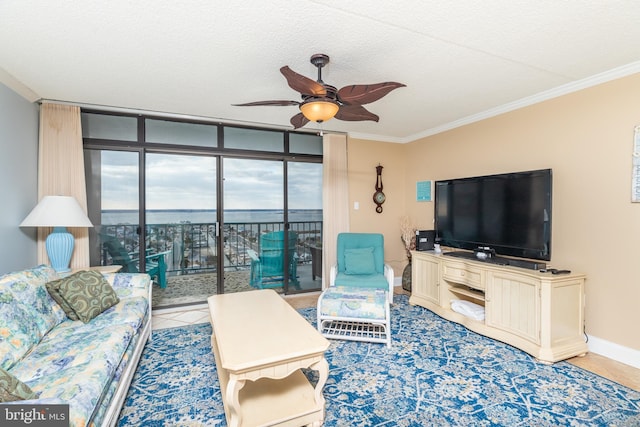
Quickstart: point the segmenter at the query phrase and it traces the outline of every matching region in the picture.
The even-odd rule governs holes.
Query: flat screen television
[[[471,250],[483,248],[497,255],[501,255],[540,260],[550,260],[551,253],[552,189],[552,169],[539,170],[435,181],[435,217],[436,239],[443,246]]]

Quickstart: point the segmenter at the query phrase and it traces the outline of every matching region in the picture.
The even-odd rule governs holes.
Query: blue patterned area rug
[[[640,426],[640,393],[565,362],[549,366],[536,362],[531,356],[503,343],[478,335],[457,324],[444,320],[426,309],[409,305],[407,296],[399,295],[392,309],[392,349],[383,345],[332,340],[326,356],[330,366],[330,375],[324,390],[326,401],[326,426]],[[225,418],[210,340],[211,327],[208,323],[192,326],[154,331],[153,338],[146,348],[134,378],[119,421],[119,426],[226,426]],[[315,325],[315,308],[299,310],[302,315]]]

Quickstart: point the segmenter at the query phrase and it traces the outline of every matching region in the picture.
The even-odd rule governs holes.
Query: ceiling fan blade
[[[338,112],[335,116],[335,118],[340,120],[347,121],[364,121],[368,120],[378,122],[380,117],[370,112],[360,105],[341,105]]]
[[[302,113],[298,113],[290,119],[290,123],[294,126],[295,129],[302,127],[308,123],[309,121]]]
[[[323,85],[311,79],[297,73],[292,70],[287,66],[283,66],[280,70],[287,80],[290,87],[304,95],[322,96],[326,96],[326,90]]]
[[[384,82],[382,83],[367,85],[352,85],[341,88],[338,92],[338,99],[345,104],[356,104],[360,105],[370,103],[378,100],[386,95],[391,91],[397,88],[407,86],[403,84],[395,82]]]
[[[301,103],[296,101],[282,100],[269,100],[267,101],[259,101],[240,104],[232,104],[232,106],[282,106],[297,105]]]

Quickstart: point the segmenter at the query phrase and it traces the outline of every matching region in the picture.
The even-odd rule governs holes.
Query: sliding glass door
[[[288,288],[291,292],[321,290],[322,263],[322,163],[287,162],[287,197],[289,232],[296,234],[296,251],[298,270],[296,286]]]
[[[156,266],[159,274],[165,271],[166,277],[157,277],[159,288],[154,289],[155,306],[174,305],[206,300],[208,296],[217,293],[219,279],[218,275],[217,206],[216,198],[217,188],[216,169],[217,157],[156,153],[148,153],[145,157],[145,203],[146,243],[147,252],[145,256],[148,266]]]
[[[139,209],[139,152],[99,150],[85,150],[85,167],[89,217],[95,227],[89,229],[90,237],[90,265],[119,265],[122,272],[136,272],[141,268],[139,256],[141,249],[140,239],[141,235]]]
[[[283,161],[234,158],[223,159],[224,190],[223,236],[225,257],[225,269],[224,292],[236,292],[256,288],[271,288],[283,291],[286,281],[284,268],[284,212]]]
[[[322,225],[322,138],[312,134],[229,125],[203,120],[183,120],[135,114],[82,111],[82,126],[85,151],[89,216],[96,227],[90,231],[91,265],[119,265],[122,271],[148,272],[154,280],[153,297],[154,308],[206,302],[206,297],[218,293],[268,288],[284,294],[320,289]]]

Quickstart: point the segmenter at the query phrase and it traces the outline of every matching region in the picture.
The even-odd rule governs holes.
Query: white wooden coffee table
[[[208,298],[208,302],[213,330],[212,343],[227,421],[230,427],[323,425],[325,402],[322,391],[328,377],[329,369],[324,354],[330,343],[320,333],[273,290],[256,290],[245,292],[215,295]],[[300,368],[308,368],[318,371],[319,377],[314,389]]]

